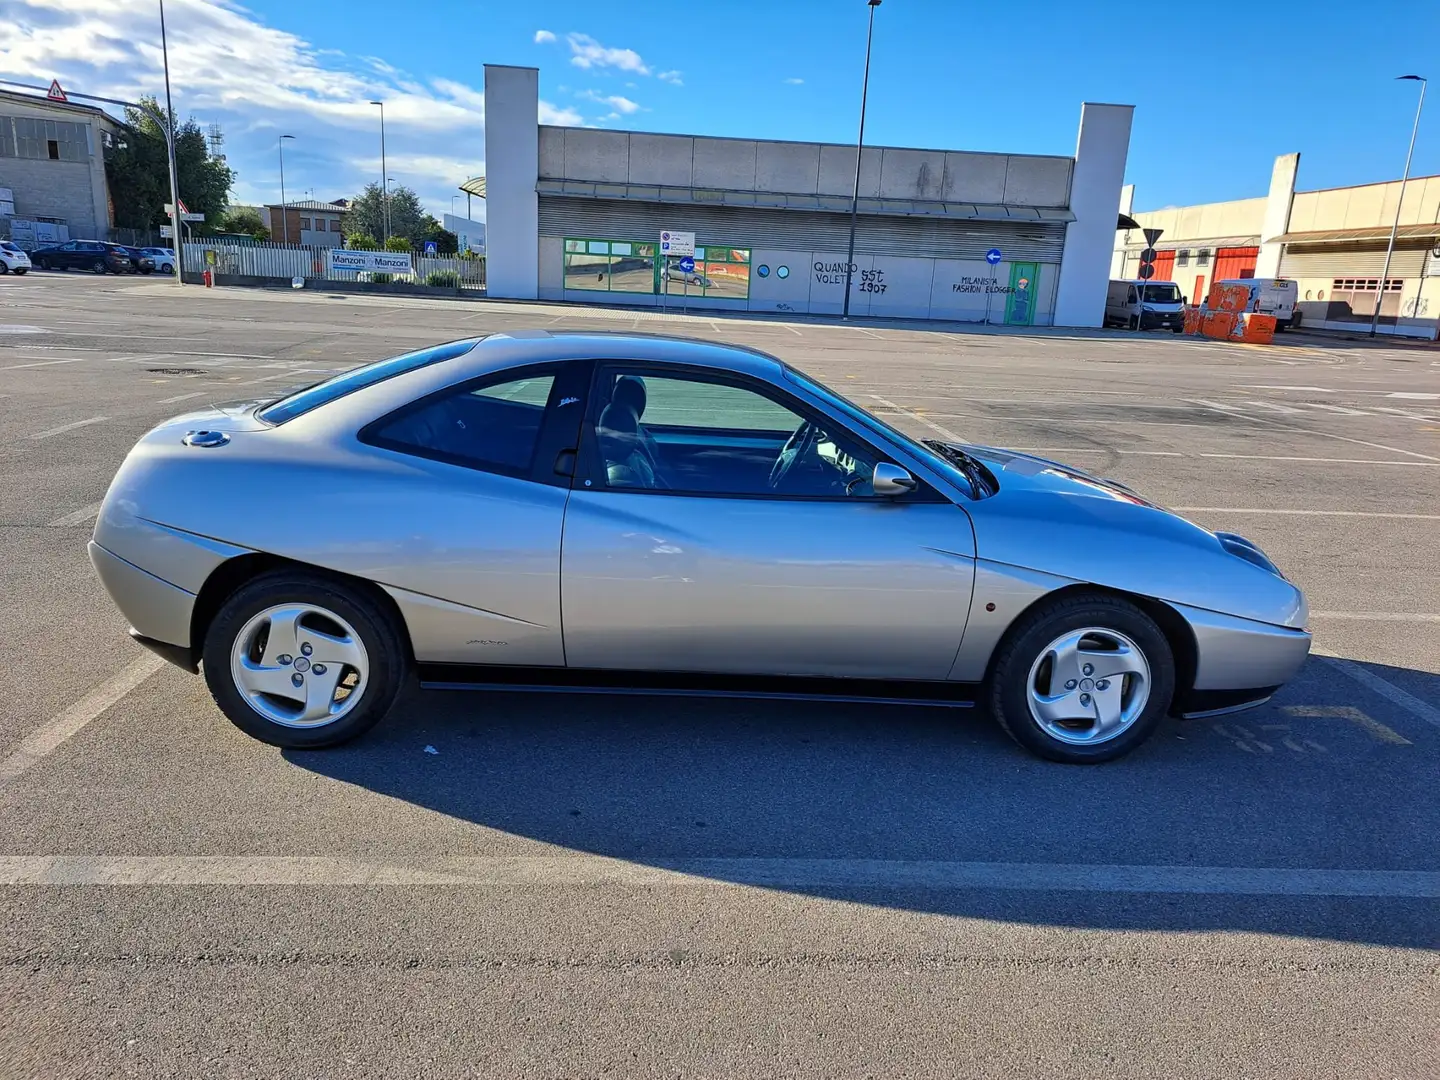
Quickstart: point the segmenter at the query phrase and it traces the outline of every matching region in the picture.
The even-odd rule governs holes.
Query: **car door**
[[[76,266],[81,244],[77,241],[69,241],[56,249],[49,259],[56,268],[63,270],[70,269]]]
[[[560,586],[566,656],[570,667],[745,674],[944,680],[951,669],[965,626],[974,577],[973,533],[967,513],[926,485],[901,497],[875,496],[868,477],[884,456],[835,418],[816,412],[785,391],[760,380],[657,365],[597,364],[581,446],[581,462],[566,514]],[[813,446],[787,444],[807,420],[813,424]]]
[[[377,459],[363,492],[367,514],[364,545],[339,553],[349,569],[383,583],[401,606],[418,662],[471,665],[564,666],[559,599],[560,542],[589,364],[546,363],[493,373],[427,396],[370,423],[359,432],[359,440]]]

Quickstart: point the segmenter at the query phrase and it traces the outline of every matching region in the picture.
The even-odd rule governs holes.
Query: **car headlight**
[[[1245,538],[1236,534],[1221,532],[1216,532],[1215,536],[1227,552],[1284,579],[1284,575],[1267,555],[1252,542]]]

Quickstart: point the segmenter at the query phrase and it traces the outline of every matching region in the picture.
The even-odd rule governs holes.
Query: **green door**
[[[1036,300],[1038,292],[1038,264],[1031,262],[1011,263],[1010,290],[1007,297],[1005,324],[1010,325],[1033,325]]]

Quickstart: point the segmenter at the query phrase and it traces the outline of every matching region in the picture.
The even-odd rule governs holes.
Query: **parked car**
[[[677,266],[666,267],[665,274],[669,281],[676,281],[703,288],[714,288],[714,282],[697,271],[685,272]]]
[[[322,747],[356,737],[384,716],[414,671],[426,686],[769,696],[986,706],[1020,745],[1055,761],[1096,762],[1120,756],[1146,740],[1167,713],[1202,717],[1262,704],[1301,667],[1311,647],[1305,597],[1252,542],[1197,526],[1116,483],[1037,456],[908,436],[774,357],[747,348],[651,336],[525,331],[451,343],[362,366],[273,402],[201,410],[156,426],[126,457],[104,500],[88,552],[138,642],[205,679],[222,712],[251,736],[284,747]],[[305,513],[277,508],[276,492],[305,492]]]
[[[36,249],[31,255],[31,261],[37,268],[60,270],[76,269],[87,270],[97,273],[131,273],[137,269],[135,261],[121,245],[91,240],[72,240],[62,244]]]
[[[1111,280],[1108,285],[1104,324],[1134,329],[1164,328],[1178,334],[1183,332],[1185,299],[1175,282],[1167,281]]]
[[[119,245],[125,253],[129,255],[134,265],[134,272],[146,275],[155,272],[155,261],[140,248],[126,245]]]
[[[146,247],[139,250],[152,260],[154,269],[160,273],[171,274],[175,273],[175,255],[172,249],[163,247]]]
[[[9,241],[0,241],[0,274],[13,273],[23,275],[29,270],[32,264],[30,259],[26,252],[17,245]]]

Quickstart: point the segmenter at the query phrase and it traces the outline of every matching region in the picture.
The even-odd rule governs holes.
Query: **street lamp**
[[[171,200],[171,221],[172,241],[175,246],[176,269],[174,279],[177,286],[183,286],[183,247],[180,228],[181,221],[173,125],[174,114],[168,66],[168,45],[165,22],[163,0],[159,0],[159,14],[162,39],[162,53],[166,98],[166,115],[164,129],[166,134]]]
[[[1398,232],[1403,201],[1426,90],[1428,84],[1426,77],[1411,74],[1397,77],[1397,81],[1417,81],[1421,83],[1421,90],[1408,150],[1393,222],[1373,314],[1369,336],[1373,338],[1377,335],[1378,320],[1394,248]],[[1399,317],[1397,313],[1397,329]]]
[[[864,76],[862,84],[862,99],[855,166],[854,186],[852,200],[842,317],[848,320],[849,313],[858,207],[858,196],[860,184],[861,162],[868,90],[868,79],[875,10],[883,0],[867,0],[869,19]]]
[[[377,100],[373,100],[368,103],[380,107],[380,125],[382,160],[382,178],[384,193],[383,197],[384,239],[388,240],[390,233],[390,214],[388,190],[389,179],[387,175],[388,169],[386,162],[384,110],[384,102]]]
[[[288,244],[288,215],[286,209],[286,201],[284,185],[283,162],[283,142],[287,139],[294,139],[294,135],[282,134],[278,140],[280,168],[281,208],[283,242]]]

